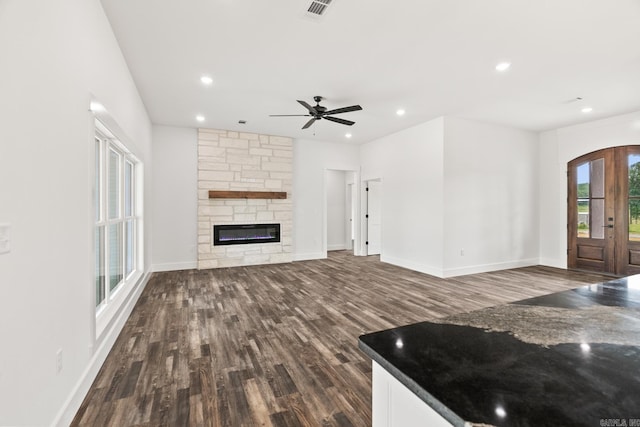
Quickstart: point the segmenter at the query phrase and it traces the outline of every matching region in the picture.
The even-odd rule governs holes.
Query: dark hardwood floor
[[[543,267],[531,267],[445,279],[440,279],[379,262],[378,257],[354,257],[345,252],[332,252],[328,259],[277,265],[156,273],[148,284],[73,421],[72,426],[371,426],[371,361],[357,349],[357,338],[360,334],[477,309],[606,280],[603,276]]]

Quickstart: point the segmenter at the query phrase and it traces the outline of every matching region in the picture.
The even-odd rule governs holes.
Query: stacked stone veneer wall
[[[291,196],[292,184],[293,142],[291,138],[211,129],[198,129],[198,268],[202,269],[288,262],[292,261],[292,228],[293,208]],[[281,227],[281,243],[248,244],[223,246],[213,246],[213,226],[219,224],[279,223]],[[287,199],[209,199],[208,190],[267,191],[287,191]]]

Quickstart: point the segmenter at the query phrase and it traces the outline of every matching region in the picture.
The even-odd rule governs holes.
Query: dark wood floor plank
[[[150,280],[73,421],[72,426],[215,426],[230,427],[253,426],[275,427],[304,426],[362,427],[371,425],[371,363],[357,348],[357,338],[360,334],[477,309],[567,289],[604,280],[603,276],[543,267],[533,267],[441,279],[379,262],[378,257],[354,257],[342,251],[330,253],[329,259],[277,265],[156,273]]]

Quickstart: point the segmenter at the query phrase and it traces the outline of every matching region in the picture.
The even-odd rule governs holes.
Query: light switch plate
[[[0,254],[5,254],[11,252],[11,246],[10,233],[11,225],[6,223],[2,223],[4,224],[0,224]]]

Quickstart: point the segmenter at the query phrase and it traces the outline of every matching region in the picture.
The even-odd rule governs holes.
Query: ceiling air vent
[[[331,4],[332,0],[313,0],[307,10],[307,13],[312,16],[319,17],[326,13],[327,8]]]

